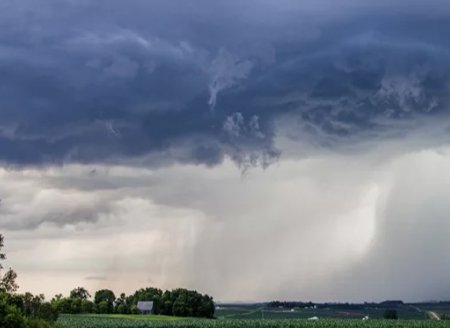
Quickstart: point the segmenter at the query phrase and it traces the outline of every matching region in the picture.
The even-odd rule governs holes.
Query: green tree
[[[90,294],[85,288],[81,287],[77,287],[70,292],[70,298],[75,298],[79,299],[86,300],[92,296]]]
[[[36,296],[28,292],[26,292],[23,296],[23,307],[24,311],[27,316],[33,316],[38,312],[41,305],[44,300],[44,296],[43,294],[37,295]]]
[[[52,298],[52,302],[55,301],[61,300],[63,297],[63,295],[61,294],[57,294]]]
[[[165,291],[160,299],[160,313],[166,315],[197,317],[213,318],[215,309],[213,300],[211,296],[201,294],[195,291],[184,289],[176,289],[171,291]]]
[[[213,318],[215,310],[215,306],[213,300],[213,298],[207,295],[203,295],[202,298],[201,302],[198,308],[197,316],[200,317]]]
[[[126,314],[130,313],[130,310],[129,301],[126,296],[125,293],[121,293],[119,297],[119,298],[116,299],[115,304],[115,312],[121,314]]]
[[[172,315],[172,311],[173,303],[172,295],[170,291],[165,291],[162,296],[160,300],[160,313],[166,315]]]
[[[2,248],[3,250],[4,244],[4,238],[0,233],[0,260],[4,260],[6,259],[6,255],[3,253],[1,253]],[[0,270],[4,268],[3,267],[0,262]]]
[[[3,276],[0,282],[0,289],[4,290],[9,293],[13,293],[16,292],[19,287],[17,283],[16,284],[17,275],[15,271],[10,268],[9,269]]]
[[[136,305],[131,305],[130,308],[130,313],[133,314],[137,314],[139,313],[138,309]]]
[[[113,305],[116,298],[114,294],[111,290],[105,289],[103,289],[96,292],[94,298],[94,302],[97,306],[98,311],[101,313],[112,313],[113,311]],[[105,307],[106,305],[106,309],[105,311]]]
[[[57,320],[58,316],[58,312],[54,309],[50,303],[46,302],[41,304],[36,314],[37,318],[45,320],[45,321],[54,322]]]
[[[84,313],[94,313],[94,303],[88,300],[82,300],[81,307],[81,312]]]
[[[82,299],[78,298],[72,298],[71,306],[70,311],[71,314],[78,314],[82,312]]]
[[[112,312],[111,309],[110,303],[109,303],[106,301],[100,301],[97,305],[97,309],[98,313],[103,314],[107,314]]]
[[[127,305],[121,304],[117,305],[116,306],[115,312],[119,314],[128,314],[128,310],[126,306]]]
[[[0,275],[1,279],[0,280],[0,289],[9,293],[16,292],[19,287],[16,283],[17,275],[15,271],[10,268],[9,269],[6,273],[5,273],[3,277]],[[4,246],[4,239],[3,235],[0,234],[0,261],[7,259],[5,254],[1,252]],[[3,267],[1,263],[0,264],[0,272],[3,268]]]
[[[26,320],[24,316],[22,314],[17,308],[14,307],[9,309],[8,313],[4,316],[1,327],[6,328],[19,328],[26,327]]]
[[[51,302],[52,305],[55,310],[61,313],[71,313],[73,299],[69,298],[53,298]]]

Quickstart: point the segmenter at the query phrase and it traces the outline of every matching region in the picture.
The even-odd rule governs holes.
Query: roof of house
[[[137,306],[138,310],[143,311],[152,311],[153,307],[153,301],[139,301],[137,304]]]

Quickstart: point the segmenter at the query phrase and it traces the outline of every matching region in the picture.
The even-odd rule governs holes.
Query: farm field
[[[381,327],[410,327],[415,328],[450,327],[450,321],[443,321],[429,320],[428,311],[450,314],[450,304],[443,303],[401,304],[395,308],[400,320],[382,320],[385,308],[372,305],[359,308],[346,307],[340,308],[323,306],[313,307],[295,307],[291,308],[267,306],[266,302],[257,304],[217,304],[215,315],[218,320],[197,319],[155,315],[146,316],[140,315],[122,315],[118,314],[102,315],[89,314],[83,315],[61,315],[58,322],[60,328],[135,328],[157,327],[164,328],[168,327],[189,328],[209,328],[272,327],[276,328],[280,327],[318,327],[348,328],[357,327],[366,327],[370,328]],[[307,318],[316,317],[320,319],[316,321],[307,320]],[[365,321],[361,320],[364,316],[369,316],[371,320]]]
[[[323,328],[354,328],[358,327],[377,328],[404,328],[431,328],[450,327],[449,321],[415,320],[372,320],[366,321],[342,319],[328,319],[313,321],[299,319],[239,320],[235,319],[217,320],[189,319],[169,320],[165,318],[152,317],[140,318],[133,316],[107,316],[63,315],[58,321],[61,328],[145,328],[149,327],[164,328],[172,327],[179,328],[242,328],[246,327],[251,328]]]
[[[215,316],[219,319],[305,319],[316,316],[320,318],[347,319],[361,319],[367,315],[372,319],[382,319],[384,314],[385,308],[368,307],[363,309],[348,309],[344,308],[340,309],[323,307],[319,308],[284,308],[268,307],[263,304],[251,304],[247,305],[220,305],[216,307]],[[436,310],[431,306],[425,310],[412,306],[406,305],[401,307],[395,308],[400,319],[417,320],[427,319],[426,310]],[[446,309],[442,312],[448,312],[450,309]]]
[[[109,327],[113,328],[150,327],[154,326],[153,323],[157,323],[159,325],[167,323],[173,323],[177,321],[184,320],[183,318],[174,317],[170,316],[154,315],[149,316],[137,315],[106,314],[104,315],[98,314],[81,314],[75,315],[65,314],[61,314],[57,322],[59,327],[64,328],[94,327],[97,328]],[[170,324],[166,326],[171,326]]]
[[[70,317],[84,318],[105,319],[125,319],[129,320],[148,321],[173,321],[182,320],[185,318],[173,317],[175,316],[155,315],[150,315],[116,314],[83,314],[77,315],[61,314],[60,316],[61,318]]]

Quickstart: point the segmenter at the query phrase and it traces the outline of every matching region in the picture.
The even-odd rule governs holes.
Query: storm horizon
[[[6,267],[12,267],[18,274],[19,292],[44,293],[48,299],[82,285],[91,292],[103,288],[129,293],[144,287],[195,289],[223,302],[283,300],[325,302],[357,302],[399,299],[409,302],[450,299],[450,218],[450,106],[450,39],[444,32],[450,28],[450,6],[441,0],[379,1],[284,0],[172,1],[40,0],[37,7],[32,0],[0,2],[0,233],[5,237]]]

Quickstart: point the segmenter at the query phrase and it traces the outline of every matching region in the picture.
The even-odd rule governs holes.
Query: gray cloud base
[[[330,154],[311,157],[306,160],[281,159],[278,165],[265,171],[253,170],[244,178],[240,177],[238,169],[229,161],[207,169],[196,165],[176,165],[157,170],[128,167],[101,166],[93,176],[87,165],[35,170],[0,171],[2,203],[0,227],[7,237],[11,263],[20,273],[20,283],[26,289],[52,294],[69,291],[75,283],[92,288],[109,287],[121,292],[151,284],[171,289],[180,285],[207,291],[220,300],[242,300],[295,299],[329,301],[365,301],[398,298],[413,301],[448,298],[447,287],[449,232],[447,193],[450,177],[447,170],[450,154],[448,146],[438,149],[411,151],[404,155],[383,155],[378,151],[366,154],[340,155]],[[42,277],[43,284],[35,285],[36,276]],[[47,254],[44,260],[36,255],[43,253]],[[50,274],[52,282],[44,283]]]

